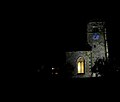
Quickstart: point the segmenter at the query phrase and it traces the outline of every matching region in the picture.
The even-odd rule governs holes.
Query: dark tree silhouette
[[[109,77],[113,76],[111,77],[118,75],[118,72],[120,72],[120,68],[118,67],[114,64],[110,63],[110,61],[108,60],[103,59],[100,59],[96,60],[95,65],[91,68],[91,72],[92,72],[91,76],[92,78],[94,72],[95,73],[97,78],[99,74],[101,77]]]

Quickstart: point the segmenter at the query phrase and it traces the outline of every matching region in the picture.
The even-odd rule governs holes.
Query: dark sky
[[[26,43],[27,47],[26,46],[27,51],[28,52],[26,52],[31,60],[30,62],[35,63],[44,63],[46,60],[50,62],[48,63],[60,63],[63,61],[61,60],[64,56],[64,52],[67,51],[76,50],[80,50],[85,49],[86,46],[88,46],[86,42],[86,25],[89,21],[89,20],[97,18],[103,19],[106,23],[107,25],[109,45],[111,56],[114,57],[119,58],[118,56],[120,55],[119,52],[120,51],[117,46],[119,46],[118,42],[120,42],[119,39],[118,34],[119,36],[119,26],[120,20],[116,12],[115,14],[113,9],[112,11],[109,9],[99,9],[98,11],[94,11],[94,8],[85,10],[72,9],[64,8],[66,9],[55,8],[57,9],[54,8],[50,9],[44,9],[39,11],[39,14],[37,9],[35,12],[35,10],[28,12],[27,10],[27,14],[25,11],[24,23],[24,26],[26,26],[25,30],[26,32],[24,39]]]

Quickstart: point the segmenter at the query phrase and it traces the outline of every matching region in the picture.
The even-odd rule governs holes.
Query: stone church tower
[[[89,45],[90,45],[92,49],[91,50],[83,51],[76,51],[66,52],[66,64],[67,64],[73,68],[74,69],[73,74],[73,78],[77,78],[90,77],[94,77],[92,76],[91,75],[91,67],[93,67],[96,61],[96,60],[101,59],[107,60],[108,56],[108,46],[107,42],[106,31],[105,22],[91,21],[93,22],[89,22],[87,26],[87,41]]]
[[[88,44],[92,47],[92,54],[91,52],[92,60],[91,58],[92,62],[92,66],[93,66],[95,61],[98,59],[105,59],[105,61],[108,57],[108,46],[106,34],[105,22],[90,22],[87,26],[87,40]]]

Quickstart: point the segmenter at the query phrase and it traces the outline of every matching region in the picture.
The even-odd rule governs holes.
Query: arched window
[[[85,72],[85,62],[83,57],[79,57],[77,61],[77,73],[80,74],[84,74]]]

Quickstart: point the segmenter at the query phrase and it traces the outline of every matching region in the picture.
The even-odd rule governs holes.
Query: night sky
[[[119,6],[114,5],[112,0],[112,5],[110,5],[110,1],[107,3],[97,0],[96,3],[88,3],[88,1],[83,4],[73,5],[75,6],[69,4],[70,0],[66,3],[59,4],[61,3],[51,3],[53,2],[47,4],[46,0],[44,4],[40,3],[33,4],[33,0],[30,5],[29,3],[30,1],[25,4],[25,2],[21,3],[13,3],[16,7],[9,5],[11,7],[6,9],[10,11],[9,13],[5,12],[6,21],[5,25],[7,25],[9,29],[5,29],[4,31],[8,31],[7,36],[5,32],[5,39],[9,35],[13,39],[8,39],[11,41],[6,44],[10,45],[10,48],[5,47],[8,54],[11,55],[8,60],[12,61],[13,66],[10,67],[8,72],[9,74],[7,78],[10,78],[10,83],[15,82],[13,83],[17,83],[13,86],[21,85],[27,88],[30,86],[29,90],[31,93],[32,88],[42,95],[38,96],[49,94],[47,95],[52,95],[53,100],[56,96],[60,96],[66,91],[70,93],[63,96],[66,96],[70,94],[73,98],[73,92],[82,92],[82,97],[84,92],[88,95],[92,95],[91,99],[96,100],[95,93],[102,93],[102,94],[106,91],[110,92],[112,88],[114,91],[118,90],[115,85],[119,85],[117,80],[117,83],[112,82],[110,77],[110,83],[106,85],[100,81],[92,85],[93,81],[89,81],[85,83],[81,80],[79,84],[74,81],[73,80],[73,84],[67,81],[65,83],[59,82],[54,84],[44,83],[40,82],[40,78],[46,79],[47,75],[51,74],[51,72],[48,72],[48,68],[55,67],[55,68],[60,67],[64,64],[65,58],[65,51],[79,51],[83,50],[90,49],[90,47],[87,43],[87,23],[91,20],[96,18],[101,19],[106,22],[107,28],[108,42],[110,58],[112,59],[111,63],[116,63],[116,62],[120,64],[120,40],[119,38],[120,32],[119,24],[120,26]],[[35,69],[39,69],[44,68],[40,73],[36,73]],[[3,79],[6,75],[4,73],[2,79],[6,82],[9,82]],[[21,80],[12,80],[17,78],[18,75]],[[100,86],[99,88],[99,84],[103,86],[102,91]],[[30,84],[26,84],[30,78]],[[15,65],[15,69],[13,71],[12,69]],[[64,85],[65,89],[66,90],[62,90]],[[3,6],[2,10],[6,8]],[[57,92],[62,94],[58,95]],[[7,62],[6,65],[10,65]],[[92,89],[89,92],[88,89]],[[92,91],[95,94],[91,94]],[[3,69],[7,70],[6,67]],[[10,77],[12,74],[13,78]],[[11,47],[13,45],[13,50]],[[107,83],[109,81],[104,81]],[[109,88],[110,84],[112,86]],[[55,87],[55,92],[53,90]],[[10,42],[13,42],[11,45]],[[12,60],[11,59],[15,60],[15,62]],[[7,83],[6,85],[10,86]],[[19,8],[18,4],[20,4]],[[14,53],[15,58],[13,56]],[[41,91],[43,88],[43,92]],[[55,97],[53,94],[55,93]],[[113,74],[110,75],[113,76]],[[108,88],[108,90],[105,89]],[[95,91],[92,90],[95,89]],[[116,93],[118,92],[113,92]]]
[[[98,11],[94,11],[94,8],[87,10],[72,9],[64,8],[66,9],[54,8],[49,8],[51,9],[45,8],[47,9],[41,9],[38,14],[38,10],[28,11],[24,14],[27,15],[23,18],[24,20],[24,25],[22,26],[26,26],[25,31],[28,33],[24,35],[25,45],[26,45],[25,50],[25,52],[29,61],[28,62],[28,66],[33,66],[36,64],[50,64],[56,66],[60,66],[62,62],[66,59],[64,59],[64,55],[65,51],[85,50],[89,48],[89,46],[86,41],[87,41],[87,34],[86,36],[87,30],[87,26],[86,26],[89,21],[96,18],[101,19],[106,22],[107,27],[107,31],[109,48],[110,57],[115,60],[119,61],[120,52],[119,47],[119,43],[120,41],[118,36],[119,34],[119,26],[120,20],[118,16],[114,11],[115,10],[105,9],[99,9]]]

